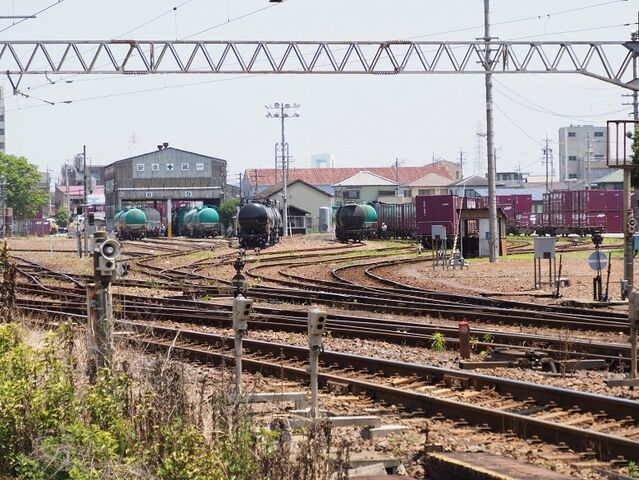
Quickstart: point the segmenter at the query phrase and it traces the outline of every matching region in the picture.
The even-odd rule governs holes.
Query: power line
[[[57,0],[55,3],[51,4],[44,8],[36,12],[31,16],[34,17],[56,6],[64,1],[65,0]],[[1,33],[15,26],[20,24],[30,18],[24,18],[2,29],[0,29],[0,33]]]
[[[495,108],[497,108],[514,126],[535,143],[540,146],[543,146],[543,144],[532,137],[526,130],[521,127],[507,114],[505,112],[497,103],[494,103]]]
[[[573,8],[566,10],[531,16],[497,22],[493,22],[492,26],[502,25],[526,21],[552,17],[574,12],[598,7],[621,2],[625,2],[628,0],[609,0],[611,1],[601,2],[586,6]],[[407,39],[423,38],[428,37],[451,33],[456,33],[483,28],[483,24],[440,32],[419,35],[411,37],[407,37]]]
[[[627,109],[620,109],[612,111],[587,115],[567,115],[552,111],[531,101],[504,85],[501,81],[495,80],[499,85],[518,97],[534,106],[532,107],[523,103],[518,101],[499,89],[495,87],[498,92],[506,98],[519,105],[530,110],[540,113],[569,119],[580,120],[601,117],[605,117],[617,113],[623,112]]]

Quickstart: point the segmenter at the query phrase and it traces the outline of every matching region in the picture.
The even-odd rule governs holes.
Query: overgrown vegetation
[[[95,383],[87,384],[79,373],[72,329],[67,325],[47,334],[42,342],[27,341],[24,329],[14,323],[0,324],[0,476],[27,480],[62,479],[86,480],[109,479],[234,480],[252,479],[305,480],[328,480],[337,469],[339,479],[346,478],[343,472],[348,458],[346,445],[336,445],[326,424],[318,423],[310,428],[300,448],[294,449],[278,431],[258,427],[245,404],[228,402],[224,397],[206,395],[204,378],[197,393],[189,395],[182,364],[159,358],[146,366],[136,378],[125,363],[120,370],[98,372]],[[341,452],[335,461],[328,455],[331,449]],[[205,423],[212,434],[204,434]]]
[[[431,345],[432,350],[439,352],[446,351],[447,344],[444,333],[439,332],[435,332],[432,336]]]
[[[16,218],[28,218],[33,216],[40,207],[44,206],[47,200],[48,196],[39,186],[41,179],[37,166],[29,163],[26,158],[2,153],[0,153],[0,173],[5,179],[6,184],[5,193],[7,206],[14,208],[14,214]]]
[[[10,258],[7,242],[5,240],[0,251],[0,279],[2,283],[0,285],[0,322],[7,322],[10,318],[10,314],[14,304],[15,299],[16,269],[15,265]]]

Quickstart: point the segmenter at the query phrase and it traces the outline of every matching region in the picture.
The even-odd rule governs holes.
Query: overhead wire
[[[52,8],[53,8],[63,2],[65,0],[57,0],[55,3],[51,4],[44,8],[32,14],[31,17],[33,17],[45,12],[46,11]],[[11,28],[16,26],[29,19],[30,18],[24,18],[4,28],[0,29],[0,33],[1,33]]]
[[[161,90],[165,88],[178,88],[182,86],[188,86],[199,85],[209,83],[216,83],[217,79],[199,82],[191,82],[183,84],[139,90],[109,94],[102,96],[86,97],[64,102],[65,103],[88,101],[103,98],[111,98],[117,96],[126,96],[135,93],[142,93]],[[544,18],[607,5],[626,1],[628,0],[610,0],[590,5],[539,15],[493,23],[492,25],[497,25],[520,22],[538,18]],[[226,25],[231,22],[240,20],[268,9],[279,5],[279,3],[275,3],[238,16],[239,17],[230,18],[225,22],[220,23],[186,36],[181,39],[185,40],[206,32]],[[517,39],[528,38],[565,33],[570,33],[625,26],[630,24],[619,24],[600,27],[593,27],[582,29],[559,32],[554,32],[528,36],[526,37],[520,37]],[[123,34],[125,35],[152,22],[174,10],[170,10]],[[467,28],[453,30],[425,35],[424,36],[428,36],[467,30],[476,28],[478,27],[465,27]],[[229,81],[246,77],[248,75],[244,74],[239,76],[219,80],[223,81]],[[263,74],[253,74],[247,77],[260,76]],[[103,77],[99,79],[112,79],[115,77]],[[186,0],[181,6],[188,3],[193,0]],[[37,88],[49,84],[42,84],[32,88]],[[76,74],[65,78],[70,78],[78,75]],[[419,38],[423,36],[416,36],[411,38]],[[566,118],[580,118],[567,116]]]

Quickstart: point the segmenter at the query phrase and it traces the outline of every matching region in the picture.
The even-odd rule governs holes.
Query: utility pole
[[[586,178],[587,182],[586,186],[586,190],[591,190],[591,158],[592,144],[590,134],[590,132],[587,132],[586,137]]]
[[[492,39],[490,35],[490,0],[484,0],[484,25],[485,57],[485,87],[487,132],[486,130],[487,148],[488,178],[488,197],[489,219],[489,260],[492,264],[497,261],[499,250],[499,235],[497,218],[496,195],[496,165],[494,145],[493,104],[492,81],[492,76],[490,72],[492,69],[492,65],[490,43]]]
[[[288,145],[285,140],[285,118],[295,118],[301,116],[298,112],[293,110],[299,109],[300,105],[296,103],[290,104],[281,102],[277,102],[272,105],[265,105],[268,111],[267,118],[276,118],[280,119],[281,127],[281,140],[280,147],[282,170],[283,193],[284,199],[283,218],[284,236],[289,236],[288,207],[288,198],[287,189],[290,157]],[[275,172],[277,172],[277,163]],[[288,110],[292,110],[291,114]],[[277,152],[277,144],[276,149]]]
[[[396,159],[394,163],[396,180],[396,189],[395,187],[396,193],[396,197],[400,197],[400,191],[399,170],[399,166],[405,162],[403,160],[399,161],[398,157],[396,157]]]
[[[460,147],[459,156],[459,167],[460,169],[459,180],[463,179],[463,160],[464,162],[463,155],[464,153],[462,149]]]
[[[87,165],[86,144],[83,147],[83,178],[84,188],[83,186],[84,194],[84,209],[83,207],[84,215],[84,252],[85,256],[88,256],[88,209],[89,211],[88,202],[88,192],[87,169]]]
[[[550,159],[552,155],[552,150],[549,146],[550,139],[546,136],[545,141],[545,146],[542,150],[545,160],[544,159],[545,167],[545,184],[546,192],[550,192],[549,179],[549,169]]]
[[[242,184],[243,176],[241,172],[238,174],[239,186],[239,191],[240,201],[241,203],[242,195]]]
[[[625,221],[625,228],[624,269],[624,281],[622,285],[622,298],[628,298],[630,293],[633,289],[634,279],[634,258],[633,232],[630,226],[628,220],[633,217],[632,200],[631,169],[623,168],[624,209],[626,222]],[[633,92],[633,121],[639,121],[639,110],[638,93],[635,89]],[[638,73],[637,64],[638,53],[634,52],[632,64],[633,72],[633,78],[637,78]],[[633,32],[631,36],[632,41],[636,42],[639,41],[639,12],[638,14],[637,31]],[[636,374],[636,360],[635,362],[635,376]]]

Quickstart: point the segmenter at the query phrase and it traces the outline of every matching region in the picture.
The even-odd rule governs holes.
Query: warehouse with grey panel
[[[226,180],[227,164],[226,160],[174,148],[164,143],[155,151],[117,161],[105,167],[104,175],[105,181],[106,223],[109,230],[114,228],[114,217],[117,212],[128,206],[134,206],[140,208],[153,208],[160,212],[162,223],[168,227],[171,223],[172,214],[177,208],[200,205],[219,205],[223,201],[226,188]]]

